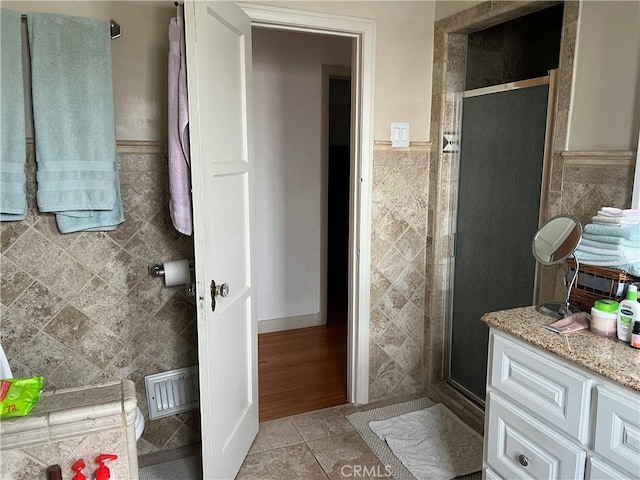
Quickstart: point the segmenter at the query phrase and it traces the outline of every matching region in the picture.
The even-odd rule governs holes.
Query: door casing
[[[348,342],[347,347],[347,398],[350,403],[367,404],[369,396],[369,350],[371,234],[371,206],[373,163],[373,110],[375,22],[371,20],[267,6],[237,3],[252,20],[252,26],[258,27],[346,37],[354,40],[352,67],[352,111],[354,115],[352,123],[352,167],[350,213]]]

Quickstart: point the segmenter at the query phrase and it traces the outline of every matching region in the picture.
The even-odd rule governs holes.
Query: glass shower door
[[[488,327],[481,320],[483,313],[532,304],[535,278],[535,261],[531,251],[531,245],[539,220],[549,85],[547,76],[547,84],[507,90],[501,85],[498,91],[465,97],[463,101],[453,297],[449,372],[448,379],[451,384],[484,405],[488,340]],[[492,87],[471,92],[491,91]]]

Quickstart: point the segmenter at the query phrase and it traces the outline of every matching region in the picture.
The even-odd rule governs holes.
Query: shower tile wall
[[[572,214],[584,225],[591,222],[591,218],[603,206],[611,206],[621,208],[630,208],[633,188],[635,152],[628,152],[604,151],[602,152],[557,152],[554,156],[554,163],[560,166],[562,173],[560,184],[560,189],[552,183],[550,191],[554,199],[554,204],[549,206],[551,215],[566,213]]]
[[[386,142],[376,142],[374,149],[374,162],[372,208],[371,306],[370,347],[370,402],[389,397],[424,391],[422,356],[423,352],[425,297],[425,253],[429,246],[427,240],[426,215],[429,173],[430,144],[413,144],[409,149],[392,149]]]
[[[113,232],[87,232],[62,235],[58,232],[53,214],[40,214],[35,206],[35,162],[31,147],[27,158],[29,215],[26,221],[1,223],[1,341],[16,377],[40,375],[45,377],[46,389],[80,386],[109,380],[129,378],[135,382],[139,406],[148,419],[143,376],[163,371],[197,364],[195,313],[194,303],[178,287],[166,288],[161,278],[148,276],[147,265],[156,260],[163,261],[193,257],[193,238],[181,235],[173,229],[168,213],[168,185],[166,153],[119,154],[122,195],[126,221]],[[199,419],[195,411],[148,422],[139,445],[139,453],[178,447],[199,441]]]

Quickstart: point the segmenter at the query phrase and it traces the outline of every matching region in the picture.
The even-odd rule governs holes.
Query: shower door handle
[[[216,306],[216,296],[220,296],[224,298],[228,296],[229,292],[229,288],[228,284],[224,283],[220,285],[216,285],[216,281],[212,279],[210,287],[211,297],[211,302],[212,312],[215,312]]]

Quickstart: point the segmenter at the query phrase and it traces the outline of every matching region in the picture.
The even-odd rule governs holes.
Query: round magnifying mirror
[[[567,260],[576,250],[580,242],[582,235],[582,227],[579,221],[575,217],[568,215],[559,215],[548,220],[538,231],[534,237],[532,245],[533,254],[537,261],[545,265],[552,265],[559,264]]]
[[[545,265],[554,265],[564,263],[577,249],[582,237],[582,227],[580,223],[575,217],[568,215],[559,215],[548,220],[538,231],[534,237],[532,244],[533,254],[537,261]],[[577,268],[568,287],[567,296],[564,303],[554,302],[541,305],[536,307],[539,312],[556,319],[562,318],[570,314],[571,310],[569,302],[571,290],[577,274]]]

